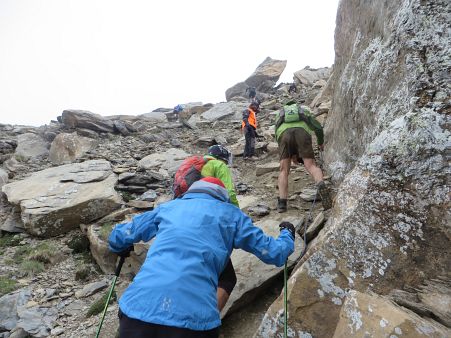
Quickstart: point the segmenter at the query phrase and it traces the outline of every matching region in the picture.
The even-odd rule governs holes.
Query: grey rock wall
[[[341,0],[339,7],[335,37],[336,60],[332,81],[332,105],[326,125],[326,163],[337,183],[341,183],[332,214],[323,231],[310,246],[305,259],[297,266],[288,283],[289,301],[289,333],[293,336],[332,337],[337,327],[344,302],[352,290],[368,294],[388,295],[393,289],[416,288],[427,280],[449,275],[451,236],[449,228],[450,212],[449,166],[447,157],[451,144],[451,136],[449,128],[450,98],[451,40],[449,32],[450,2],[443,0],[366,1],[362,0]],[[266,314],[257,333],[257,337],[273,337],[283,332],[283,302],[280,296]],[[384,337],[384,328],[357,310],[353,316],[363,321],[353,334],[357,336]],[[438,325],[431,314],[423,314],[427,320]],[[393,318],[387,317],[387,325],[394,325]],[[404,319],[395,325],[407,325]],[[418,337],[415,332],[403,336]],[[449,334],[450,329],[440,327]],[[432,333],[426,336],[440,336]]]

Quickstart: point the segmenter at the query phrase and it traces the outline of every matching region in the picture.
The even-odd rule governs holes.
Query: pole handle
[[[118,264],[115,271],[115,276],[119,277],[120,273],[120,272],[125,261],[126,257],[121,256]]]

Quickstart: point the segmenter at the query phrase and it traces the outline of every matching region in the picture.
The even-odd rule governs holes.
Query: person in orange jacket
[[[255,154],[255,139],[257,135],[256,131],[257,125],[257,121],[256,116],[259,111],[259,106],[257,102],[253,102],[243,111],[242,126],[242,131],[245,136],[245,146],[243,154],[243,159],[248,159],[252,158]]]

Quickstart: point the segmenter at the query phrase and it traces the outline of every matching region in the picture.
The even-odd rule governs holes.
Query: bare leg
[[[304,165],[306,169],[312,176],[315,182],[317,183],[323,180],[323,174],[321,170],[316,164],[314,159],[304,158],[303,159]]]
[[[288,195],[288,177],[290,168],[291,160],[292,159],[288,158],[280,161],[279,174],[278,181],[279,195],[280,199],[287,199]]]
[[[230,295],[223,289],[219,287],[217,289],[217,300],[219,312],[221,312],[228,300]]]

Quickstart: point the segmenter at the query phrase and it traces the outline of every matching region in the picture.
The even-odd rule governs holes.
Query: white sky
[[[270,1],[230,0],[226,1],[204,0],[125,1],[105,0],[0,0],[0,123],[43,125],[60,115],[64,109],[83,109],[103,115],[147,113],[159,107],[173,107],[177,104],[198,101],[215,103],[225,101],[226,89],[247,78],[266,57],[287,60],[287,66],[280,80],[284,82],[292,82],[294,72],[307,66],[316,67],[332,66],[334,60],[333,39],[338,0],[286,0]]]

